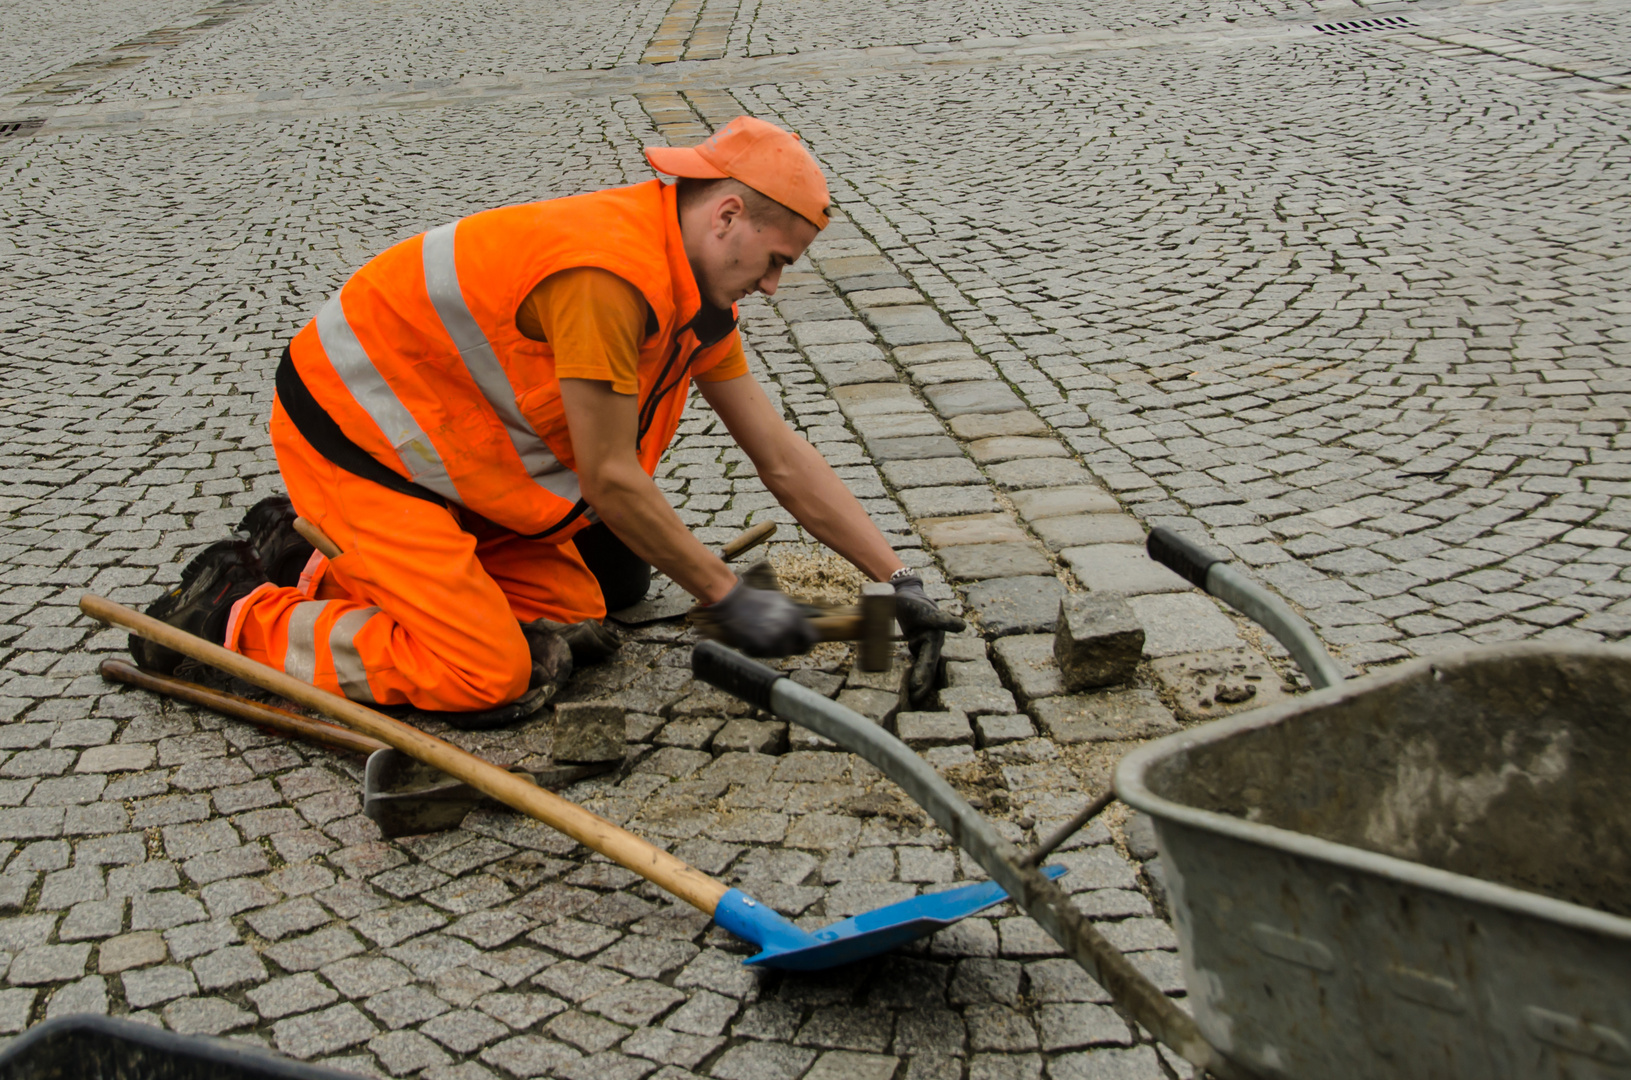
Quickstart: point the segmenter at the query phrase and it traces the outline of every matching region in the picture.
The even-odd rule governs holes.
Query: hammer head
[[[859,600],[861,623],[861,634],[857,648],[857,661],[861,670],[869,672],[888,671],[893,658],[893,628],[895,612],[895,592],[892,584],[875,582],[863,585]]]

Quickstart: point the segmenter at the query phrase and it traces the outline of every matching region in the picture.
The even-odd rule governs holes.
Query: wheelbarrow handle
[[[1235,569],[1221,558],[1165,527],[1155,527],[1147,537],[1146,548],[1151,558],[1179,574],[1196,586],[1231,605],[1268,631],[1288,650],[1315,688],[1321,689],[1342,683],[1348,675],[1326,649],[1312,628],[1282,600]]]
[[[650,881],[712,916],[728,887],[633,834],[522,777],[502,769],[440,739],[349,700],[310,685],[277,670],[99,596],[90,593],[80,597],[79,608],[94,619],[120,627],[312,709],[466,783],[493,798],[552,827]]]
[[[774,670],[710,640],[692,648],[693,675],[750,703],[820,734],[879,768],[929,814],[1004,889],[1006,893],[1098,981],[1131,1016],[1186,1059],[1227,1080],[1250,1077],[1207,1043],[1192,1018],[1178,1008],[1073,906],[1066,895],[985,820],[928,763],[882,727]]]

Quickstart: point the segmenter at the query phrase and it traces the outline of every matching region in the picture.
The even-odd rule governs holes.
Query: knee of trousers
[[[470,693],[488,707],[506,704],[522,696],[527,690],[531,681],[532,659],[525,639],[516,623],[508,634],[496,635],[478,670],[466,672]]]

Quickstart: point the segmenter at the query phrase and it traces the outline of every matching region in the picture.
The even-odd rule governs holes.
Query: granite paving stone
[[[1055,576],[1013,576],[979,581],[969,586],[966,592],[968,609],[974,614],[984,632],[995,637],[1003,637],[1013,634],[1031,634],[1051,631],[1056,625],[1060,601],[1068,590]]]
[[[1033,543],[989,543],[948,546],[941,551],[941,558],[948,576],[955,580],[981,580],[993,578],[1047,575],[1052,569],[1049,560]]]

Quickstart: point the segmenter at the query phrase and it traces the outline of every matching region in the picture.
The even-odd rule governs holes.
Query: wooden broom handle
[[[633,834],[523,778],[484,761],[440,739],[360,705],[99,596],[86,593],[79,602],[80,610],[102,622],[123,627],[145,638],[329,716],[349,728],[387,744],[556,829],[710,915],[729,888]]]

